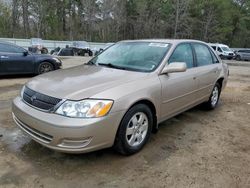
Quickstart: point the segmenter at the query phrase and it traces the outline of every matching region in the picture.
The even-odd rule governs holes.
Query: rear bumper
[[[22,101],[21,97],[17,97],[13,102],[12,107],[13,114],[13,118],[18,127],[30,136],[34,140],[43,145],[49,148],[59,151],[69,153],[83,153],[110,147],[113,145],[118,127],[123,116],[124,112],[112,113],[102,118],[92,118],[88,119],[70,118],[52,113],[43,112],[33,108]]]

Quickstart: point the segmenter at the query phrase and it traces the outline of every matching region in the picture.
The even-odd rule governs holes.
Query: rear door
[[[26,73],[30,73],[34,72],[34,59],[33,55],[27,54],[29,55],[25,55],[24,52],[26,51],[22,48],[11,44],[1,43],[0,44],[0,59],[1,63],[0,68],[1,74],[13,74]]]
[[[215,83],[217,80],[221,71],[222,71],[221,66],[219,66],[219,62],[217,58],[213,53],[213,51],[204,44],[202,43],[192,43],[193,48],[195,53],[196,64],[197,68],[196,67],[197,73],[198,86],[197,95],[197,100],[202,100],[208,98],[210,95]]]
[[[196,80],[196,71],[194,67],[194,62],[193,51],[190,43],[180,43],[176,48],[169,59],[168,63],[170,64],[174,62],[185,62],[187,65],[187,71],[178,73],[172,73],[161,75],[159,77],[161,82],[162,88],[162,98],[161,113],[161,117],[164,119],[174,115],[187,108],[188,108],[194,104],[196,100],[195,92],[198,88],[198,84]]]

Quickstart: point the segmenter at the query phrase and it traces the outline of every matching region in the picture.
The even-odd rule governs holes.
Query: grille
[[[233,53],[229,53],[229,55],[233,55]]]
[[[44,110],[50,110],[62,100],[54,97],[53,97],[42,94],[30,89],[27,87],[26,86],[23,92],[23,100],[29,104],[37,108]]]

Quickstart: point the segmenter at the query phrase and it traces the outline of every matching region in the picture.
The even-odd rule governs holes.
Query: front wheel
[[[238,61],[242,60],[241,59],[241,58],[238,54],[236,57],[237,62]]]
[[[130,155],[135,153],[141,150],[148,140],[150,136],[152,130],[153,122],[153,116],[151,111],[148,106],[147,106],[143,104],[139,104],[129,109],[129,110],[125,115],[122,120],[116,136],[115,144],[114,146],[115,150],[124,155]]]
[[[54,69],[54,68],[52,64],[48,62],[43,62],[39,65],[38,70],[38,74],[41,74],[55,70]]]
[[[221,91],[221,87],[219,83],[216,83],[213,89],[209,99],[205,104],[205,106],[206,108],[211,110],[215,108],[216,108],[217,105],[219,101]]]

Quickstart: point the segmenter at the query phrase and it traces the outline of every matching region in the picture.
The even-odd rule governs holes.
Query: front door
[[[187,65],[187,71],[178,73],[171,73],[164,75],[159,76],[161,82],[162,88],[162,97],[161,114],[161,118],[165,119],[174,115],[179,112],[184,110],[188,108],[194,104],[196,100],[196,91],[198,87],[198,82],[197,84],[196,76],[197,72],[194,66],[194,60],[192,46],[188,43],[182,43],[177,46],[170,58],[168,62],[169,64],[175,62],[185,62]]]

